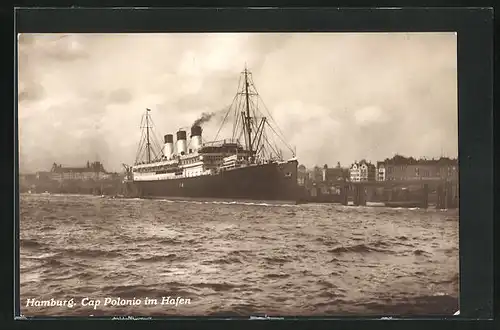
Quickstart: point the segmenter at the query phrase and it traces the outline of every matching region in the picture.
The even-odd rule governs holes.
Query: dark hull
[[[297,182],[297,161],[291,161],[283,164],[267,164],[224,171],[216,175],[210,175],[194,177],[153,181],[133,181],[133,187],[139,197],[178,197],[201,198],[243,199],[254,200],[271,200],[294,201],[298,200],[299,190]]]

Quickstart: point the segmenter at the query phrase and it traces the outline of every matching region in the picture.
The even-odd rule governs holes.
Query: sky
[[[456,157],[458,152],[458,126],[456,33],[216,33],[169,34],[20,34],[18,38],[18,107],[20,172],[48,171],[54,162],[67,166],[85,165],[87,161],[100,160],[108,171],[122,171],[122,163],[130,164],[134,162],[141,134],[140,121],[146,108],[150,108],[157,138],[161,143],[163,134],[174,133],[181,127],[188,127],[203,113],[220,112],[231,104],[237,90],[240,73],[246,65],[251,72],[261,98],[282,132],[288,144],[295,149],[298,161],[308,167],[341,164],[346,166],[357,160],[366,159],[374,162],[399,154],[416,157]],[[204,124],[204,139],[215,138],[220,122],[216,119]]]

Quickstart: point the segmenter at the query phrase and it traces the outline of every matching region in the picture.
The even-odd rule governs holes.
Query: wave
[[[321,237],[319,237],[314,240],[321,243],[326,246],[331,246],[337,244],[338,242],[327,238]]]
[[[328,250],[328,252],[336,254],[345,253],[359,253],[380,252],[391,252],[389,251],[384,249],[380,249],[368,246],[364,244],[360,244],[356,245],[350,246],[345,247],[343,246]]]
[[[43,245],[43,244],[36,241],[37,240],[27,239],[21,239],[20,242],[20,246],[24,248],[33,248],[33,249],[37,248],[41,248]]]
[[[189,203],[202,205],[203,204],[226,205],[244,205],[253,206],[276,207],[296,207],[302,205],[297,205],[293,202],[279,201],[256,201],[234,200],[218,200],[212,199],[208,200],[182,199],[176,199],[168,198],[166,199],[156,198],[152,200],[155,200],[168,203]]]
[[[224,257],[226,258],[221,258],[213,260],[207,260],[202,262],[203,265],[225,264],[229,264],[242,263],[242,261],[240,258],[236,257]]]
[[[140,258],[134,261],[137,262],[157,262],[170,261],[182,259],[173,253],[169,253],[171,254],[165,255],[160,256],[158,255],[150,257]]]
[[[328,288],[335,288],[336,290],[337,286],[330,282],[325,280],[320,280],[316,282],[318,283],[317,284],[321,285]]]
[[[236,288],[245,288],[249,286],[245,285],[237,285],[226,283],[227,282],[224,282],[220,283],[201,283],[191,284],[192,287],[201,288],[207,288],[211,289],[215,291],[229,291]]]
[[[264,260],[270,264],[284,264],[292,261],[292,259],[288,257],[265,257]]]
[[[267,274],[265,277],[273,279],[281,279],[290,277],[290,275],[288,274],[281,273],[279,274]]]
[[[425,255],[429,255],[429,253],[423,250],[418,249],[414,251],[413,250],[413,254],[417,256]]]
[[[196,242],[194,239],[183,241],[173,238],[156,238],[156,242],[160,244],[170,245],[174,245],[189,244]],[[146,242],[151,240],[144,240]]]
[[[410,302],[415,295],[441,293],[453,295],[459,293],[458,266],[458,241],[455,221],[444,221],[459,216],[449,212],[356,208],[333,205],[286,205],[255,201],[206,201],[201,204],[146,200],[94,200],[87,197],[49,197],[28,198],[21,206],[27,220],[21,222],[21,296],[63,296],[103,298],[114,297],[143,299],[147,297],[161,300],[163,296],[178,296],[191,299],[192,303],[187,309],[140,306],[128,308],[105,309],[114,313],[164,314],[196,313],[200,315],[229,313],[258,315],[257,309],[268,314],[274,312],[294,314],[371,313],[386,306],[386,312],[398,310],[388,304]],[[75,315],[79,310],[65,311],[25,308],[23,314],[58,314]],[[421,304],[420,310],[433,313],[444,308],[436,304],[426,307]],[[385,280],[393,281],[394,290],[388,293],[385,285],[377,285]],[[437,222],[445,230],[441,236],[430,224]],[[98,315],[105,312],[85,307],[84,313]],[[83,212],[97,212],[97,217],[82,217]],[[43,216],[58,216],[55,220],[38,221]],[[446,304],[442,295],[432,299],[439,299]],[[434,283],[432,291],[428,289],[429,283]],[[47,231],[49,225],[57,230]],[[417,310],[407,306],[405,310]]]
[[[62,262],[62,261],[55,259],[49,259],[45,262],[45,266],[55,267],[60,268],[65,266],[69,266],[67,264]]]
[[[322,291],[318,296],[323,298],[327,298],[329,300],[334,300],[337,298],[341,297],[345,297],[345,295],[341,293],[337,292],[327,291]],[[321,303],[315,304],[315,307],[319,307],[327,305],[330,305],[329,302],[323,302]]]
[[[65,255],[69,255],[78,257],[82,257],[97,258],[102,257],[106,258],[111,257],[121,257],[125,256],[122,253],[115,251],[96,250],[86,249],[62,249],[57,251],[60,252]]]

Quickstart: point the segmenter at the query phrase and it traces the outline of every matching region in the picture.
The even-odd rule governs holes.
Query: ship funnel
[[[190,145],[192,150],[195,151],[197,151],[202,145],[202,130],[201,126],[195,125],[191,127],[191,141]]]
[[[172,134],[168,134],[164,136],[164,154],[166,158],[170,160],[171,159],[174,152],[173,141],[173,136]]]
[[[177,135],[177,154],[180,155],[186,154],[187,150],[186,131],[178,131],[176,135]]]

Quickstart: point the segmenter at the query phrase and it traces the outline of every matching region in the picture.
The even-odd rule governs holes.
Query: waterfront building
[[[386,179],[386,170],[384,162],[379,162],[381,161],[377,162],[377,175],[376,180],[379,181],[385,181]]]
[[[88,161],[85,167],[63,167],[62,165],[54,163],[50,172],[39,172],[38,175],[39,178],[43,177],[58,181],[69,180],[97,180],[110,178],[111,174],[106,171],[103,166],[99,161],[90,163]]]
[[[375,181],[376,177],[376,166],[364,159],[358,162],[354,162],[351,166],[349,171],[350,175],[350,181],[354,182]]]
[[[394,180],[398,181],[411,180],[430,180],[445,179],[458,180],[458,160],[442,157],[438,159],[416,159],[412,157],[408,158],[400,155],[395,155],[393,158],[384,160],[383,162],[377,162],[377,179],[380,181],[389,181]]]

